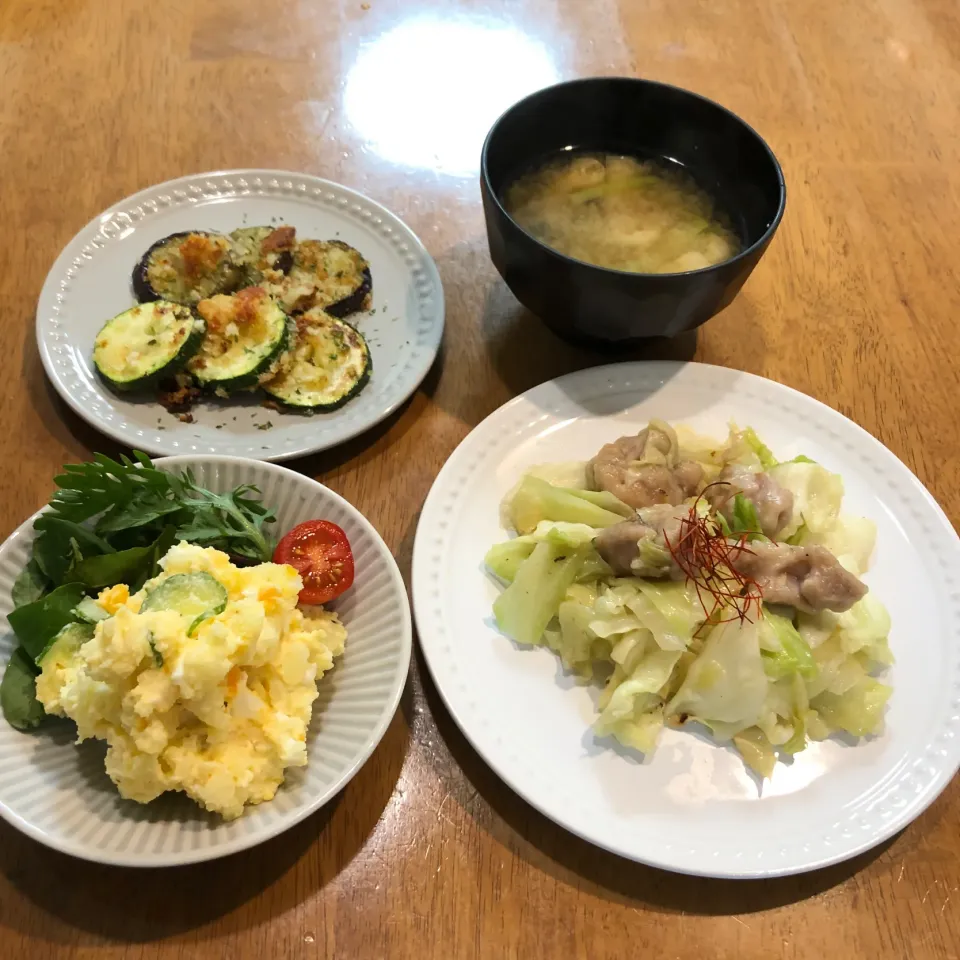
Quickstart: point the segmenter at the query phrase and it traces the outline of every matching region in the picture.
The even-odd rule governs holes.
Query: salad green
[[[35,538],[31,558],[17,578],[11,591],[14,609],[7,618],[20,644],[7,664],[0,685],[0,706],[8,723],[22,730],[37,726],[45,715],[34,694],[39,660],[66,628],[73,624],[89,624],[107,615],[92,597],[102,589],[124,582],[134,592],[159,571],[158,562],[175,542],[183,540],[223,550],[239,562],[259,563],[271,560],[274,546],[263,527],[275,520],[272,511],[261,502],[257,488],[245,484],[222,496],[197,485],[190,470],[173,473],[157,469],[146,455],[135,451],[133,459],[121,455],[119,462],[98,453],[90,463],[67,465],[55,481],[57,488],[46,509],[34,522]]]
[[[815,609],[799,598],[793,606],[760,601],[727,617],[710,608],[696,582],[678,572],[674,545],[665,534],[640,538],[635,546],[647,576],[618,576],[597,550],[596,538],[613,525],[645,516],[605,491],[594,489],[588,464],[540,465],[529,470],[502,504],[502,518],[518,535],[491,547],[485,559],[487,569],[504,586],[493,606],[498,629],[522,645],[547,645],[582,682],[603,684],[594,731],[648,754],[655,749],[663,725],[702,724],[718,741],[733,742],[749,767],[765,778],[772,775],[777,759],[801,752],[809,742],[843,732],[859,738],[882,731],[884,707],[893,691],[876,676],[894,661],[887,641],[891,621],[882,603],[861,586],[844,609]],[[827,549],[847,574],[859,577],[868,570],[876,529],[869,519],[842,515],[843,479],[803,455],[781,463],[752,429],[733,426],[723,442],[678,427],[679,454],[703,468],[700,486],[677,510],[716,524],[717,538],[743,550],[777,548],[790,558]],[[703,491],[724,484],[733,467],[760,479],[753,496],[739,492],[720,508],[710,507]],[[772,537],[763,533],[762,507],[769,491],[787,492],[780,502],[786,505]]]

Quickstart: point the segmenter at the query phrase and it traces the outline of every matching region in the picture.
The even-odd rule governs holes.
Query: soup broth
[[[606,268],[642,273],[669,273],[696,270],[725,261],[740,252],[740,242],[710,196],[685,172],[666,168],[653,162],[615,154],[573,154],[549,162],[519,177],[505,192],[505,208],[517,223],[543,243],[568,256]]]

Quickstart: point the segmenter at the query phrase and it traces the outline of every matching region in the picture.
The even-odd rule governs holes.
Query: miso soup
[[[629,156],[578,153],[552,160],[521,176],[509,186],[504,197],[506,210],[521,227],[545,244],[566,255],[602,267],[641,273],[673,273],[699,269],[725,261],[738,253],[741,245],[728,220],[710,197],[686,172]]]

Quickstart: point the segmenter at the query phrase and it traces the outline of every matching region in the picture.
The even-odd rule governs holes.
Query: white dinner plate
[[[50,270],[40,295],[36,323],[38,345],[45,371],[59,394],[76,413],[99,430],[127,446],[155,454],[214,453],[278,461],[333,447],[363,432],[392,413],[419,385],[436,357],[444,325],[444,295],[436,265],[416,236],[401,220],[374,201],[346,187],[305,174],[266,170],[238,170],[193,175],[163,183],[124,199],[93,219],[68,243]],[[194,423],[183,423],[153,400],[121,397],[106,388],[96,373],[91,359],[95,335],[106,321],[135,303],[130,281],[134,265],[153,242],[172,233],[194,229],[228,232],[242,226],[293,224],[300,238],[340,239],[356,247],[369,260],[373,284],[372,309],[345,318],[362,332],[370,346],[373,371],[370,382],[358,396],[334,412],[309,416],[267,409],[251,394],[226,402],[201,403],[193,410]]]
[[[28,733],[17,731],[0,716],[0,816],[37,841],[77,857],[117,865],[153,867],[190,863],[217,858],[254,846],[287,829],[324,805],[353,777],[378,744],[396,710],[409,668],[411,645],[411,621],[406,591],[392,554],[372,525],[348,502],[316,481],[279,466],[231,457],[187,456],[157,460],[164,469],[192,468],[197,483],[222,494],[242,484],[255,484],[278,517],[268,530],[275,538],[305,520],[321,518],[335,522],[345,530],[355,556],[356,578],[353,587],[332,605],[348,630],[344,653],[320,680],[307,737],[308,765],[289,769],[273,801],[248,807],[240,818],[230,821],[204,812],[184,795],[169,793],[146,805],[122,799],[104,771],[104,746],[100,740],[74,745],[76,730],[72,722],[53,720]],[[6,665],[17,641],[7,624],[13,582],[30,557],[35,515],[22,524],[0,548],[0,669]]]
[[[720,877],[764,877],[807,871],[851,857],[891,836],[920,814],[944,788],[957,770],[960,748],[960,541],[938,505],[909,469],[874,438],[834,410],[785,386],[746,373],[694,363],[630,363],[582,371],[536,387],[497,410],[470,433],[444,466],[426,500],[416,536],[413,570],[414,609],[423,651],[444,702],[473,746],[506,783],[547,816],[588,841],[634,860],[680,872]],[[690,424],[702,433],[725,437],[728,421],[753,426],[782,460],[804,453],[844,477],[844,511],[871,517],[878,526],[877,548],[867,581],[892,615],[891,647],[898,661],[886,676],[893,687],[883,734],[854,745],[835,739],[812,744],[789,765],[781,763],[762,789],[733,750],[681,730],[666,730],[652,759],[593,736],[597,689],[576,685],[547,648],[520,648],[495,630],[490,606],[499,591],[482,567],[486,550],[507,536],[497,517],[500,499],[532,463],[589,459],[604,442],[641,430],[651,417]]]

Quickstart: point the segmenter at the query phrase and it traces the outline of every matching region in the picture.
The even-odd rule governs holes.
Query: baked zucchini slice
[[[145,302],[161,299],[193,306],[203,299],[235,289],[242,283],[242,272],[230,258],[232,244],[230,238],[224,235],[199,231],[175,233],[154,243],[143,255],[133,270],[133,288],[138,301]]]
[[[295,228],[291,226],[271,227],[265,226],[239,228],[231,233],[231,259],[244,276],[244,285],[257,285],[267,282],[276,283],[281,282],[292,266],[296,234]]]
[[[281,370],[274,378],[261,384],[266,393],[289,409],[307,413],[332,411],[357,396],[369,381],[373,369],[368,345],[362,335],[345,321],[331,316],[319,307],[298,316],[293,346],[281,364]]]
[[[293,251],[293,261],[287,276],[272,290],[288,313],[298,313],[317,307],[324,309],[330,316],[343,317],[367,307],[373,286],[369,264],[358,250],[339,240],[322,241],[309,239],[297,242]]]
[[[100,330],[95,340],[93,359],[99,375],[117,391],[129,391],[150,388],[157,382],[181,369],[200,349],[205,333],[205,322],[184,305],[163,300],[156,300],[130,308],[107,322]]]
[[[206,333],[199,350],[186,366],[199,386],[223,396],[241,389],[249,389],[275,374],[280,358],[288,344],[288,318],[278,304],[260,287],[249,287],[230,295],[218,295],[197,304],[197,311],[206,323]]]

